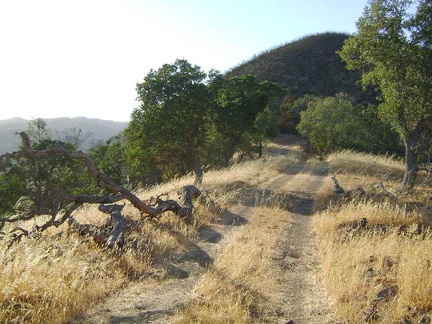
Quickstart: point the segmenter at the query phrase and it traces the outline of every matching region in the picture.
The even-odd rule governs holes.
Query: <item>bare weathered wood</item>
[[[187,185],[182,188],[181,193],[181,199],[183,203],[183,207],[181,211],[181,216],[187,224],[192,224],[194,220],[193,216],[193,212],[194,206],[193,201],[197,199],[197,198],[201,196],[201,191],[196,187],[192,185]]]
[[[185,208],[192,208],[194,207],[193,202],[195,200],[200,196],[201,196],[201,191],[196,187],[192,185],[187,185],[183,187],[182,186],[181,196],[183,200],[184,204],[183,202]]]
[[[43,150],[33,150],[31,146],[31,141],[29,137],[25,132],[21,132],[22,145],[20,150],[12,153],[3,154],[0,159],[35,158],[44,158],[54,155],[61,155],[82,161],[85,165],[88,173],[96,182],[101,184],[108,188],[113,193],[110,195],[99,196],[93,195],[81,195],[76,197],[71,195],[61,194],[55,199],[50,213],[51,217],[44,225],[37,225],[30,231],[22,231],[17,235],[15,240],[19,240],[23,236],[34,236],[53,226],[58,227],[71,218],[72,213],[83,204],[88,203],[111,204],[126,199],[136,208],[144,214],[150,217],[154,217],[166,212],[171,211],[183,218],[189,217],[192,213],[194,207],[192,202],[202,194],[199,189],[192,185],[183,186],[181,195],[183,202],[183,206],[174,200],[164,200],[158,197],[155,206],[151,206],[145,203],[130,191],[114,182],[104,174],[97,170],[91,158],[86,154],[80,151],[72,151],[60,145]],[[126,223],[121,213],[121,206],[115,204],[106,206],[100,205],[99,210],[105,213],[109,213],[111,216],[113,228],[106,241],[106,244],[111,247],[115,245],[121,247],[124,243],[124,232],[126,228]],[[45,214],[41,211],[28,210],[9,217],[5,217],[0,220],[0,230],[8,223],[32,219],[38,215]],[[97,236],[101,235],[97,229],[90,226],[80,225],[80,231],[87,230],[90,235]],[[60,206],[66,202],[71,202],[67,207],[60,210]]]
[[[11,153],[5,153],[1,158],[45,158],[54,154],[66,156],[74,159],[81,160],[85,165],[90,176],[92,176],[95,181],[104,185],[114,193],[120,195],[131,202],[133,206],[140,210],[142,212],[151,216],[157,215],[157,210],[145,204],[129,190],[117,184],[104,174],[98,171],[95,166],[92,159],[86,154],[80,151],[72,151],[60,145],[50,148],[42,150],[32,150],[31,143],[29,136],[24,132],[19,133],[22,139],[22,146],[21,150]]]
[[[122,248],[124,244],[124,237],[127,226],[127,224],[122,214],[121,215],[121,211],[125,205],[118,205],[112,204],[114,205],[100,205],[99,210],[103,212],[111,215],[111,219],[112,229],[108,236],[106,244],[108,247],[112,248],[116,246]]]
[[[160,197],[167,194],[161,194],[155,199],[155,203],[154,207],[157,212],[157,216],[167,211],[171,211],[182,218],[187,217],[193,210],[194,206],[193,201],[201,196],[201,192],[198,188],[193,185],[187,185],[182,187],[178,194],[180,198],[182,205],[180,205],[177,201],[173,200],[164,200]]]
[[[335,190],[334,188],[335,193],[340,194],[344,193],[344,189],[340,186],[338,180],[337,181],[336,176],[333,176],[331,177],[335,185]]]
[[[96,243],[97,243],[101,246],[106,246],[107,241],[106,228],[109,226],[106,224],[101,226],[97,226],[92,224],[81,224],[78,222],[72,217],[70,217],[67,221],[69,225],[69,231],[76,232],[78,232],[79,235],[86,236],[88,235],[92,237]]]

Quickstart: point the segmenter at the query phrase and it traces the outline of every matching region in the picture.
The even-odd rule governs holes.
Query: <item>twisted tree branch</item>
[[[192,213],[193,207],[193,200],[201,195],[200,190],[194,186],[190,185],[183,187],[181,194],[184,206],[173,200],[162,200],[160,194],[156,199],[156,206],[151,206],[145,203],[141,200],[129,190],[117,184],[104,174],[98,171],[95,166],[92,159],[86,154],[80,151],[72,151],[60,145],[50,148],[42,150],[34,150],[31,145],[31,141],[27,133],[21,131],[19,134],[22,140],[22,146],[20,150],[12,153],[7,153],[0,156],[0,160],[7,159],[30,158],[46,158],[52,155],[60,155],[81,161],[85,164],[88,174],[98,183],[102,184],[109,189],[114,194],[101,196],[91,195],[81,195],[76,197],[71,195],[64,194],[60,194],[54,202],[50,213],[51,217],[43,226],[35,225],[31,231],[27,231],[22,229],[20,234],[14,236],[13,241],[20,240],[22,236],[32,237],[44,231],[48,228],[53,226],[58,227],[63,224],[67,219],[71,220],[72,213],[81,206],[86,203],[112,204],[121,200],[126,199],[137,209],[150,217],[154,217],[166,212],[171,211],[183,218],[189,218]],[[124,243],[124,232],[126,228],[126,223],[121,213],[123,206],[115,205],[100,205],[99,210],[105,213],[110,213],[113,224],[113,229],[105,243],[110,247],[117,246],[121,247]],[[37,216],[44,214],[42,211],[27,210],[27,212],[0,219],[0,230],[8,223],[32,219]],[[65,209],[60,210],[61,203],[67,201],[71,202]],[[61,217],[57,219],[58,214],[62,213]]]

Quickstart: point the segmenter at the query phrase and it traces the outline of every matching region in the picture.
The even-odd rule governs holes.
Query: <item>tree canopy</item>
[[[416,148],[425,132],[429,129],[432,118],[432,35],[431,31],[432,25],[431,0],[423,0],[415,2],[410,0],[371,0],[357,23],[357,32],[345,42],[339,53],[349,69],[362,69],[362,81],[364,85],[373,85],[380,91],[382,102],[378,107],[380,117],[388,121],[399,134],[405,145],[406,157],[406,169],[402,187],[404,189],[413,184],[417,171]],[[412,9],[416,10],[414,14],[410,14]],[[417,4],[416,8],[412,7]]]
[[[354,105],[352,100],[347,94],[339,94],[334,97],[323,98],[306,96],[297,100],[302,104],[307,103],[307,109],[301,112],[301,120],[297,127],[299,133],[309,140],[317,154],[322,156],[338,149],[353,149],[358,151],[378,153],[397,152],[399,148],[397,135],[393,132],[387,124],[380,121],[376,116],[373,106]],[[300,105],[295,103],[294,106]]]
[[[164,64],[159,70],[151,70],[141,83],[137,84],[137,90],[140,107],[134,110],[131,121],[125,132],[126,138],[126,151],[127,157],[137,175],[138,170],[147,170],[147,178],[141,180],[160,181],[163,173],[173,175],[194,171],[197,183],[202,180],[202,170],[198,151],[204,140],[208,119],[209,100],[207,88],[204,82],[206,75],[199,66],[194,66],[185,60],[178,60],[171,64]],[[142,159],[145,154],[146,158]]]
[[[76,195],[84,193],[95,193],[94,181],[83,171],[83,163],[66,156],[46,155],[41,157],[25,156],[18,154],[5,154],[0,157],[0,188],[2,192],[0,199],[0,214],[10,214],[23,208],[32,210],[39,213],[48,213],[56,204],[58,208],[65,207],[60,203],[65,195]],[[29,134],[22,139],[28,139],[28,143],[23,142],[22,147],[26,146],[36,151],[47,151],[61,146],[70,151],[75,151],[76,147],[63,141],[51,139],[49,132],[45,128],[46,122],[40,118],[29,123],[28,128]]]
[[[260,83],[253,76],[243,76],[227,78],[220,77],[214,78],[210,84],[210,90],[213,96],[214,119],[217,131],[222,135],[221,139],[224,150],[223,154],[224,158],[224,165],[226,166],[232,161],[235,151],[241,142],[247,138],[264,136],[270,126],[265,120],[271,119],[272,109],[265,109],[270,107],[272,98],[279,97],[286,91],[276,84],[265,81]]]
[[[138,99],[141,105],[133,112],[131,121],[125,132],[127,161],[131,168],[131,176],[143,183],[154,183],[194,171],[197,184],[203,180],[202,161],[208,166],[216,166],[227,165],[231,162],[235,152],[239,150],[248,155],[254,149],[254,145],[260,147],[264,136],[274,128],[271,124],[276,112],[273,98],[279,97],[285,92],[280,86],[267,82],[258,82],[254,77],[248,76],[227,78],[216,71],[211,71],[208,78],[199,66],[194,66],[185,60],[177,60],[172,64],[166,64],[157,70],[151,70],[142,83],[137,84]]]

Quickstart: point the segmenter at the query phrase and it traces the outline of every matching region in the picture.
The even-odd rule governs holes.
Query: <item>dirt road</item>
[[[317,253],[317,249],[312,224],[313,207],[316,195],[328,173],[328,166],[323,162],[300,162],[290,170],[290,174],[284,175],[269,185],[269,189],[289,192],[293,198],[293,203],[291,212],[292,221],[285,229],[284,233],[279,242],[279,247],[275,254],[275,259],[282,270],[283,275],[279,280],[283,292],[279,299],[279,304],[274,306],[279,310],[271,323],[305,323],[333,323],[332,309],[330,300],[320,282],[320,264]]]
[[[289,193],[292,200],[291,208],[292,222],[286,227],[274,256],[274,261],[280,269],[281,277],[277,278],[282,292],[278,297],[272,317],[265,320],[269,323],[328,323],[333,323],[331,304],[320,284],[320,267],[317,255],[312,224],[313,205],[318,191],[327,177],[328,167],[324,162],[310,161],[301,161],[284,174],[272,180],[264,185],[265,190]],[[87,313],[80,323],[172,323],[170,319],[180,307],[186,305],[193,297],[193,288],[209,263],[223,253],[225,243],[233,232],[248,220],[248,215],[252,215],[253,203],[246,206],[240,206],[228,213],[222,221],[201,229],[198,242],[191,244],[187,249],[175,262],[171,263],[169,271],[172,279],[152,284],[136,283],[115,294]],[[272,153],[285,154],[290,151],[289,143],[282,144]]]

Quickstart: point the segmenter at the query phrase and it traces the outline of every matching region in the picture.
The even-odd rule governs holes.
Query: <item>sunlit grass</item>
[[[87,308],[90,304],[122,286],[126,281],[126,276],[121,266],[122,258],[112,258],[99,248],[91,244],[83,244],[74,239],[42,239],[38,241],[29,241],[8,249],[3,245],[0,250],[1,281],[0,302],[0,322],[63,323]]]
[[[65,323],[82,314],[106,296],[123,286],[138,281],[164,280],[165,276],[163,266],[164,260],[174,254],[184,252],[184,242],[196,241],[199,228],[209,223],[213,219],[219,217],[225,209],[240,202],[256,185],[267,181],[296,162],[291,157],[269,157],[264,160],[253,160],[231,166],[230,168],[206,172],[201,188],[204,198],[195,202],[194,222],[188,225],[171,212],[163,214],[156,220],[148,220],[126,201],[126,205],[122,211],[129,224],[129,228],[126,234],[126,244],[122,253],[112,253],[100,248],[91,238],[81,237],[73,233],[68,233],[68,225],[50,229],[38,240],[24,240],[7,249],[4,242],[0,242],[0,322],[29,323]],[[179,199],[178,192],[184,185],[193,183],[193,176],[188,176],[176,180],[134,192],[145,202],[151,203],[153,197],[163,194],[162,199]],[[96,205],[87,205],[75,212],[73,216],[81,223],[102,224],[108,216],[99,212]],[[31,229],[35,222],[29,221],[18,225]],[[44,223],[44,216],[37,220],[37,224]]]
[[[324,284],[334,301],[339,319],[348,322],[362,322],[370,313],[369,321],[383,323],[397,323],[405,320],[413,323],[424,321],[432,316],[432,233],[430,227],[430,209],[426,198],[430,191],[430,186],[424,186],[428,181],[421,173],[416,188],[407,194],[399,195],[396,189],[403,176],[403,163],[390,157],[382,157],[350,152],[342,152],[329,156],[329,161],[341,185],[347,190],[362,186],[368,192],[368,199],[342,200],[335,204],[332,181],[328,180],[322,190],[316,207],[317,213],[314,217],[314,224],[322,263]],[[397,197],[391,199],[373,200],[374,194],[379,194],[379,189],[374,185],[380,181],[384,181]],[[366,218],[369,224],[363,229],[358,225],[361,218]]]
[[[176,321],[180,323],[250,323],[258,320],[267,312],[271,312],[271,296],[268,292],[274,292],[278,290],[275,278],[278,276],[278,270],[272,266],[271,258],[278,242],[278,238],[284,227],[290,220],[287,211],[262,207],[256,210],[249,223],[232,235],[224,250],[209,269],[202,277],[195,289],[196,298],[180,313]]]

